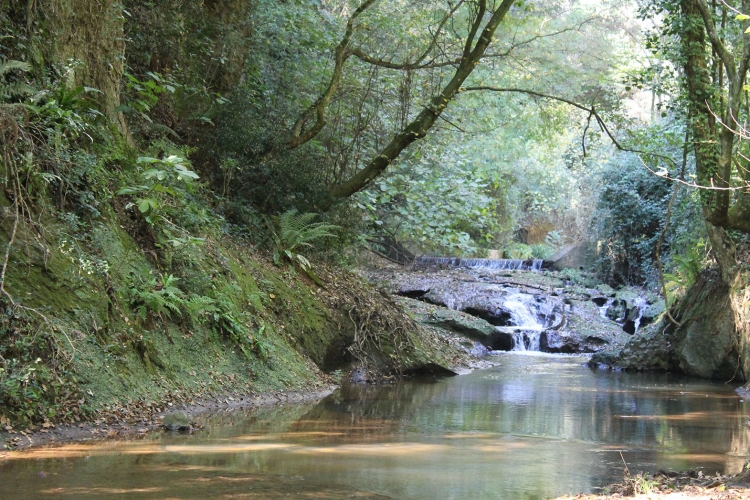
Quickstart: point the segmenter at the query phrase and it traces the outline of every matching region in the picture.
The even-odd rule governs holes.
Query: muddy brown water
[[[738,472],[750,455],[749,404],[734,392],[735,385],[689,379],[667,374],[636,374],[593,371],[583,365],[586,358],[508,353],[499,355],[500,366],[457,377],[435,380],[412,380],[388,386],[342,388],[320,402],[206,416],[204,431],[195,435],[159,434],[140,440],[103,443],[80,443],[10,453],[0,460],[0,499],[91,498],[242,498],[255,499],[294,498],[335,499],[343,498],[446,499],[543,499],[574,492],[594,492],[603,485],[623,478],[623,457],[632,471],[702,469],[705,474]]]

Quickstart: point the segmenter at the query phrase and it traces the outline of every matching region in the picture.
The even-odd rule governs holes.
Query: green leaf
[[[192,180],[199,179],[199,176],[193,171],[188,169],[182,165],[175,165],[174,170],[180,180],[187,182]]]
[[[156,209],[158,207],[158,203],[156,200],[149,198],[138,200],[138,208],[141,213],[145,213],[152,209]]]
[[[150,157],[141,157],[137,158],[136,163],[139,164],[145,163],[147,164],[156,163],[160,162],[160,160],[156,158]]]
[[[172,196],[177,196],[177,194],[173,189],[168,187],[161,184],[157,184],[151,189],[155,192],[164,193],[168,194]]]
[[[167,171],[160,169],[149,169],[142,174],[145,179],[150,179],[155,177],[159,180],[164,180],[167,176]]]
[[[142,189],[143,188],[135,187],[126,187],[122,188],[115,193],[118,195],[132,195],[137,193],[141,191]]]

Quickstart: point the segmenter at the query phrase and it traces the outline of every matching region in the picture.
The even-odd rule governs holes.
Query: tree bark
[[[707,59],[706,44],[708,37],[725,66],[732,66],[727,70],[730,80],[729,98],[727,105],[727,114],[731,115],[734,106],[738,110],[738,98],[733,94],[739,81],[744,83],[744,75],[738,75],[734,60],[718,39],[717,34],[711,32],[711,18],[705,16],[707,9],[702,0],[681,0],[680,5],[684,23],[680,34],[685,61],[684,66],[688,96],[689,115],[693,138],[698,184],[707,188],[700,192],[706,226],[713,253],[721,269],[722,279],[730,285],[737,273],[737,262],[734,246],[724,230],[728,220],[729,199],[730,191],[728,191],[735,134],[715,122],[716,118],[709,104],[715,101],[717,90],[710,80],[710,70]]]
[[[121,112],[116,111],[120,103],[121,84],[124,71],[125,47],[124,21],[121,2],[113,0],[46,0],[40,7],[50,24],[54,39],[52,60],[65,64],[69,62],[80,65],[72,67],[73,77],[75,84],[94,88],[99,91],[98,98],[102,106],[102,113],[115,124],[120,132],[126,139],[131,140],[125,118]]]

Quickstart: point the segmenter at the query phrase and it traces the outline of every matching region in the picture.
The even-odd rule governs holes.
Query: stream
[[[583,365],[587,357],[516,352],[495,354],[499,366],[451,378],[406,381],[384,386],[345,386],[319,402],[213,414],[198,419],[206,428],[195,435],[156,434],[129,441],[80,443],[8,453],[0,462],[0,498],[276,498],[515,499],[544,499],[569,493],[592,492],[623,477],[623,457],[632,472],[700,468],[706,474],[739,472],[748,456],[750,435],[748,403],[734,392],[735,386],[665,374],[624,373],[592,370]]]

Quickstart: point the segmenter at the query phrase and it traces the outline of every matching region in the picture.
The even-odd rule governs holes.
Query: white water
[[[608,319],[607,314],[608,311],[614,302],[614,298],[609,298],[606,303],[602,306],[598,308],[600,317],[605,318],[603,319]]]
[[[543,260],[537,259],[522,260],[520,259],[480,259],[468,258],[446,257],[420,257],[415,262],[419,264],[444,265],[448,265],[456,267],[466,267],[474,269],[484,268],[503,271],[508,270],[525,270],[538,271],[542,269]]]
[[[519,352],[538,352],[540,348],[540,339],[542,331],[540,330],[516,330],[513,335],[513,346],[512,351]]]
[[[634,302],[634,306],[638,309],[638,314],[634,322],[634,335],[638,333],[638,330],[644,313],[648,306],[648,302],[642,297],[638,297]]]
[[[547,318],[552,311],[546,311],[545,303],[538,303],[534,296],[523,293],[515,293],[508,296],[503,306],[511,315],[511,321],[516,325],[510,328],[513,328],[513,351],[539,351],[541,333],[545,329],[545,325],[539,320],[546,322]]]
[[[532,295],[521,293],[515,293],[508,296],[503,305],[503,307],[511,313],[511,319],[516,326],[523,327],[524,330],[536,330],[540,331],[544,329],[544,325],[539,322],[537,313],[538,309],[535,299]]]

